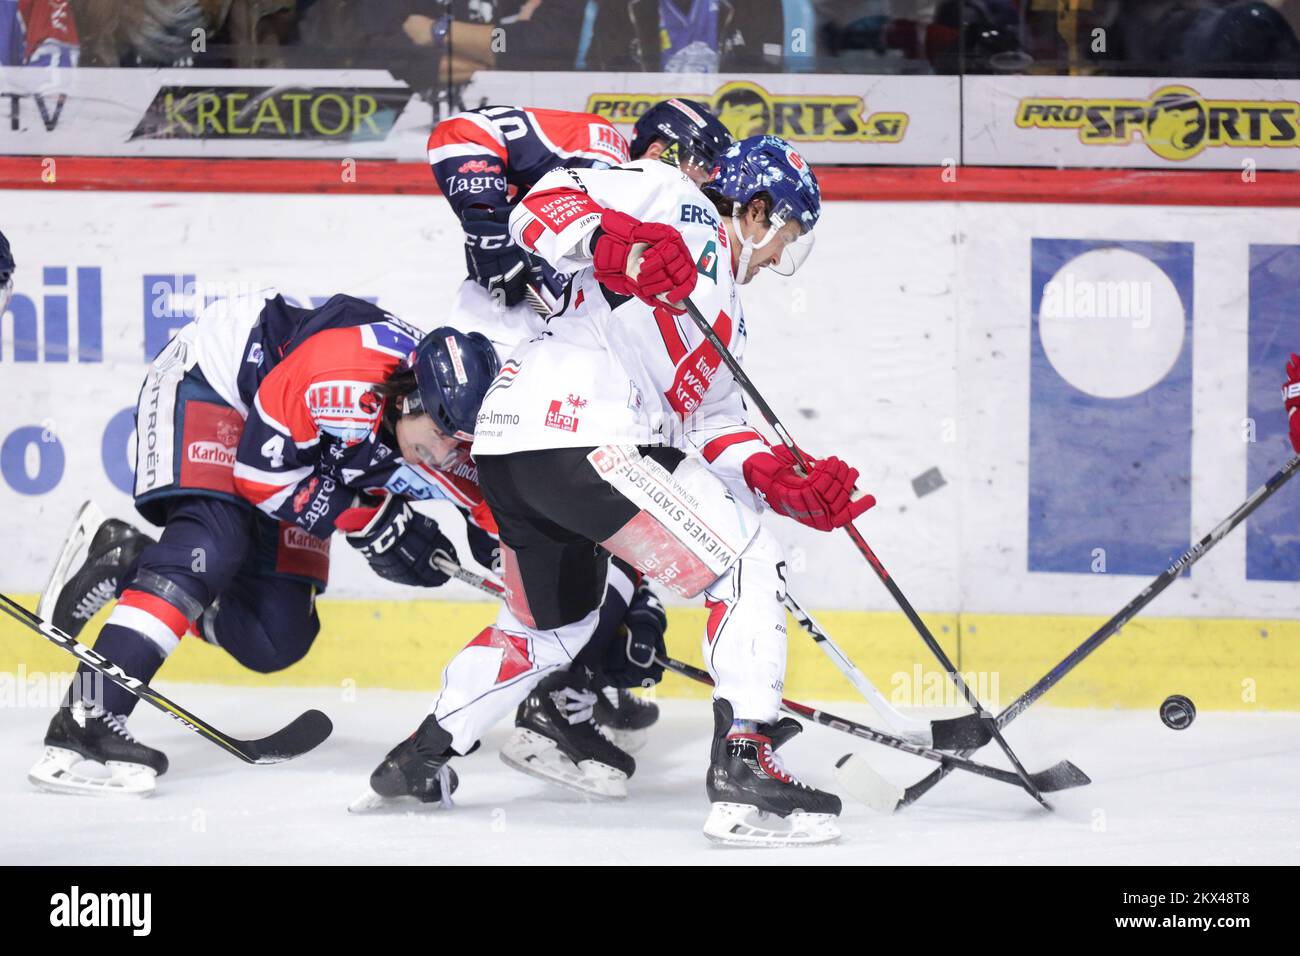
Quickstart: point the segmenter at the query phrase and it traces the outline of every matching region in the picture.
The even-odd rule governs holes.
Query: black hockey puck
[[[1161,719],[1166,726],[1174,730],[1183,730],[1191,726],[1196,716],[1196,707],[1190,699],[1182,695],[1171,695],[1162,704],[1160,710]]]

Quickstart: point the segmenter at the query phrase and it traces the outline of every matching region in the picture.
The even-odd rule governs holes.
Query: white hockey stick
[[[944,750],[961,750],[973,745],[981,746],[989,741],[990,735],[982,720],[975,714],[933,721],[906,715],[891,705],[865,674],[852,661],[787,591],[785,605],[791,614],[856,689],[863,695],[874,710],[898,733],[912,743]]]

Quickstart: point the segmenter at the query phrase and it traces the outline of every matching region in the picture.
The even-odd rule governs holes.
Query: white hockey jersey
[[[542,178],[517,206],[510,221],[512,238],[561,271],[576,273],[563,304],[542,335],[516,348],[489,390],[477,420],[473,450],[476,457],[548,448],[617,445],[668,445],[699,454],[713,472],[752,502],[740,471],[745,459],[766,447],[763,437],[748,425],[740,389],[718,354],[689,318],[608,292],[595,279],[586,245],[608,207],[642,220],[669,224],[680,231],[697,264],[698,281],[691,298],[736,358],[743,357],[746,331],[731,262],[726,229],[712,204],[687,177],[662,162],[643,160],[610,169],[558,169]]]

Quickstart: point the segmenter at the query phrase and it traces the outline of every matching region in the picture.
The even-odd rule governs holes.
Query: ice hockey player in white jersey
[[[559,168],[600,169],[627,162],[628,156],[667,162],[701,184],[708,178],[733,137],[702,103],[677,97],[652,105],[636,120],[630,145],[612,124],[594,114],[507,106],[490,106],[458,113],[439,122],[429,137],[428,156],[436,181],[464,230],[467,273],[445,321],[455,328],[488,336],[504,359],[520,344],[545,330],[549,311],[570,277],[514,242],[509,235],[509,216],[519,199],[546,174]],[[621,561],[609,568],[607,596],[601,612],[607,623],[626,622],[627,629],[602,625],[570,669],[574,679],[567,682],[558,674],[551,678],[543,695],[527,698],[515,717],[521,736],[535,731],[545,720],[551,695],[583,701],[595,693],[593,720],[602,733],[628,754],[639,750],[659,713],[655,704],[627,690],[661,680],[663,670],[653,662],[655,633],[661,642],[666,617],[648,581]],[[609,639],[626,633],[627,641]]]
[[[607,170],[560,170],[542,178],[511,215],[512,237],[557,268],[577,273],[545,334],[518,349],[504,364],[478,412],[473,451],[486,495],[498,522],[508,599],[496,620],[498,673],[450,664],[437,708],[408,744],[425,755],[423,766],[408,763],[407,775],[436,773],[588,641],[597,620],[608,551],[683,597],[704,595],[710,611],[702,648],[716,686],[714,740],[706,783],[713,806],[704,833],[716,841],[753,845],[817,844],[838,838],[839,798],[797,781],[775,752],[801,729],[792,719],[777,720],[786,659],[783,563],[780,545],[758,518],[765,507],[827,532],[849,522],[875,504],[871,497],[852,498],[857,472],[835,457],[815,459],[805,476],[783,448],[771,448],[747,423],[740,391],[722,361],[677,305],[688,293],[735,355],[742,355],[746,332],[737,289],[766,268],[789,275],[808,254],[821,205],[816,180],[801,156],[785,141],[763,135],[733,145],[702,192],[691,179],[665,164],[642,161]]]

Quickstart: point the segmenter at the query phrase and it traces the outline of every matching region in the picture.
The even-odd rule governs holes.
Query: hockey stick
[[[976,762],[931,748],[911,743],[902,738],[876,730],[867,726],[782,697],[781,708],[789,713],[803,717],[821,725],[898,750],[938,762],[945,767],[964,770],[1022,788],[1025,783],[1018,774]],[[1042,772],[1030,776],[1034,784],[1041,791],[1056,791],[1085,785],[1091,782],[1085,773],[1068,761],[1062,761]],[[658,664],[686,678],[713,687],[714,681],[706,671],[687,663],[663,656],[657,656]]]
[[[503,599],[506,597],[506,590],[504,586],[486,576],[478,574],[449,559],[435,555],[432,560],[433,564],[444,573],[468,585],[495,597]]]
[[[992,739],[985,720],[974,714],[953,718],[929,721],[906,715],[891,705],[868,678],[787,591],[785,606],[790,613],[856,689],[866,698],[876,712],[911,742],[946,751],[957,751],[981,747]]]
[[[1188,568],[1194,564],[1216,544],[1239,525],[1294,475],[1300,466],[1300,454],[1290,460],[1215,528],[1193,545],[1152,581],[1134,598],[1087,639],[997,716],[996,721],[999,728],[1014,720],[1148,605]],[[896,808],[910,805],[931,789],[946,775],[947,771],[941,767],[905,790]],[[972,751],[964,751],[960,755],[966,758]]]
[[[301,714],[287,726],[261,739],[245,740],[230,737],[122,670],[114,663],[76,640],[4,595],[0,593],[0,610],[73,655],[93,670],[234,755],[251,764],[274,764],[299,756],[313,749],[330,736],[333,728],[327,715],[317,710],[309,710]]]
[[[1020,787],[1025,785],[1018,775],[910,742],[902,738],[881,732],[859,723],[783,698],[782,706],[786,711],[840,731],[896,749]],[[1080,769],[1067,761],[1062,762],[1032,777],[1039,790],[1054,791],[1085,785],[1091,781]],[[432,561],[444,573],[495,597],[504,598],[505,587],[485,576],[477,574],[448,559],[436,557]],[[712,686],[714,682],[705,670],[670,658],[658,656],[660,665],[690,679]],[[861,798],[874,805],[890,800],[896,801],[901,793],[897,787],[878,777],[881,795]],[[858,773],[875,773],[864,765],[858,768]],[[860,790],[868,786],[862,782]]]
[[[904,715],[891,705],[865,675],[857,668],[799,604],[787,594],[786,607],[797,621],[823,649],[876,710],[912,743],[943,750],[958,750],[981,746],[990,740],[981,721],[973,715],[955,719],[926,722]],[[477,574],[450,560],[435,557],[434,564],[444,573],[484,592],[499,597],[504,596],[504,588],[496,582]]]
[[[993,719],[961,677],[955,666],[909,601],[851,521],[844,526],[847,533],[931,652],[943,667],[955,688],[959,690],[976,715],[985,725],[1025,784],[1025,788],[1035,800],[1048,809],[1052,809],[1038,791],[1024,767],[1001,733]],[[800,469],[807,472],[807,461],[775,414],[720,337],[688,296],[683,304],[696,326],[718,353],[744,391],[758,407],[761,414],[791,453]]]

